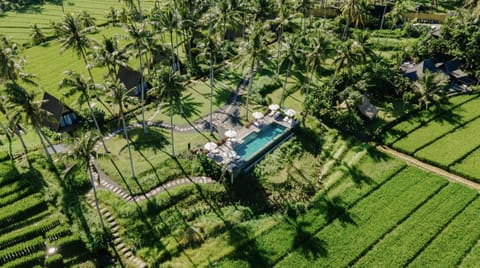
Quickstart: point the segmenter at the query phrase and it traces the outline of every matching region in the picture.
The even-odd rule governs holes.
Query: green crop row
[[[19,258],[16,259],[10,262],[5,263],[2,267],[5,268],[17,268],[22,267],[27,268],[34,267],[38,265],[42,266],[44,262],[45,256],[45,251],[41,250],[23,257]]]
[[[477,196],[477,192],[459,184],[450,184],[436,195],[414,213],[404,222],[388,234],[377,244],[362,258],[355,265],[359,267],[403,267],[408,264],[410,260],[414,258],[416,253],[425,248],[431,239],[438,233],[446,227],[445,225],[456,215],[470,202]]]
[[[299,237],[297,227],[290,222],[286,221],[280,223],[270,230],[255,238],[253,242],[244,247],[238,249],[216,264],[222,267],[234,266],[234,262],[238,264],[239,260],[235,260],[240,253],[245,261],[244,252],[254,252],[258,250],[264,253],[265,260],[269,266],[277,262],[290,251],[303,243],[302,239],[307,239],[309,234],[315,233],[331,221],[338,217],[343,217],[342,205],[346,209],[363,199],[367,197],[397,174],[404,170],[405,166],[402,162],[385,156],[384,158],[380,160],[369,157],[363,157],[355,166],[358,172],[371,179],[370,183],[366,183],[359,187],[354,183],[355,179],[352,177],[353,173],[346,173],[334,187],[329,187],[325,194],[318,198],[308,210],[308,212],[301,217],[301,222],[298,223],[305,237]],[[256,257],[253,253],[249,261],[254,262]],[[372,151],[372,155],[376,153]]]
[[[61,238],[72,234],[70,226],[66,225],[61,225],[49,230],[45,233],[45,237],[51,242],[57,240]]]
[[[357,204],[351,209],[345,212],[343,218],[337,219],[311,238],[310,244],[314,243],[318,245],[316,250],[307,250],[301,247],[290,253],[278,266],[283,267],[307,266],[316,267],[343,267],[348,265],[361,255],[365,251],[406,218],[420,206],[438,192],[446,183],[443,179],[414,168],[409,167]]]
[[[478,266],[480,262],[480,240],[478,240],[476,244],[468,254],[462,261],[459,266],[461,268],[478,268]]]
[[[15,259],[23,257],[36,252],[41,249],[44,249],[45,247],[44,239],[41,237],[39,237],[20,243],[6,249],[0,250],[0,266]]]
[[[479,148],[474,151],[470,153],[467,157],[456,163],[453,166],[449,167],[450,170],[462,175],[463,176],[468,177],[478,182],[480,182],[479,170],[478,163],[480,163],[480,148]]]
[[[23,189],[24,187],[28,186],[28,180],[23,179],[19,179],[19,180],[13,182],[9,184],[4,185],[0,187],[0,198],[2,198],[10,194]]]
[[[26,227],[6,234],[1,236],[0,237],[0,249],[3,249],[12,245],[20,242],[25,241],[34,237],[40,236],[44,234],[56,226],[60,225],[60,221],[57,218],[51,217],[33,225],[26,226]]]
[[[477,96],[464,95],[456,97],[450,99],[451,104],[440,108],[433,108],[429,110],[424,110],[410,117],[406,120],[399,123],[390,129],[386,134],[384,138],[384,143],[390,145],[401,139],[407,138],[418,129],[431,123],[444,123],[447,127],[450,125],[457,125],[462,123],[462,122],[470,120],[477,115],[480,114],[478,102],[475,100]]]
[[[3,207],[15,202],[25,197],[31,193],[32,192],[32,188],[30,187],[26,187],[22,189],[20,189],[12,193],[11,194],[0,198],[0,207]]]
[[[75,234],[70,236],[63,237],[53,242],[52,241],[52,246],[57,248],[58,252],[59,253],[66,258],[77,255],[84,250],[84,245],[79,236]]]
[[[16,230],[36,223],[52,215],[53,212],[48,210],[41,211],[27,218],[22,219],[10,224],[7,226],[0,228],[0,233],[2,234],[6,234],[10,232],[12,232]]]
[[[469,138],[472,137],[476,137],[480,131],[480,119],[477,119],[464,127],[453,132],[438,140],[432,144],[417,152],[415,156],[438,164],[444,167],[447,167],[460,159],[475,148],[480,147],[480,139]]]
[[[4,207],[0,210],[0,228],[8,225],[18,220],[29,216],[37,212],[46,208],[46,204],[41,194],[37,193],[29,196],[19,201]]]
[[[459,263],[470,248],[474,246],[480,236],[480,218],[478,215],[478,211],[480,211],[480,199],[478,198],[470,205],[443,230],[432,242],[409,266],[412,267],[454,267]],[[441,256],[442,261],[438,262],[439,256]]]

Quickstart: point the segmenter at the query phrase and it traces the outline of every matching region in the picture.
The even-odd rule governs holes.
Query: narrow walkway
[[[148,266],[143,260],[135,256],[131,249],[127,245],[123,243],[122,239],[119,233],[120,226],[116,223],[115,218],[106,208],[99,204],[100,212],[104,221],[109,229],[110,229],[113,240],[113,244],[117,253],[122,255],[124,260],[128,261],[128,262],[136,267],[143,268]],[[92,190],[91,190],[86,194],[88,204],[93,208],[95,208],[95,203]]]
[[[435,166],[428,164],[408,155],[395,150],[386,146],[382,145],[377,145],[376,148],[381,151],[388,154],[401,159],[413,165],[423,169],[445,177],[449,181],[463,184],[480,192],[480,184],[464,178],[455,174],[449,172]]]

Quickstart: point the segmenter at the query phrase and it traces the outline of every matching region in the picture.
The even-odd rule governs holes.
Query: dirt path
[[[415,166],[442,176],[452,182],[455,182],[463,184],[480,192],[480,184],[464,178],[460,176],[454,174],[432,165],[426,163],[406,154],[402,153],[390,148],[383,145],[377,145],[376,148],[383,152],[401,159]]]

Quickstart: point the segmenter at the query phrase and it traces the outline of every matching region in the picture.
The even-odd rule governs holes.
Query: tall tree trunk
[[[246,104],[246,120],[248,123],[249,111],[249,99],[252,87],[254,77],[255,73],[254,69],[255,63],[255,58],[253,59],[252,60],[250,74],[248,89],[247,93]]]
[[[40,132],[44,138],[44,139],[48,144],[49,146],[56,155],[58,153],[54,147],[54,146],[51,142],[49,138],[45,135],[44,130],[43,132],[40,128]]]
[[[278,42],[277,55],[277,78],[280,72],[280,54],[282,45],[283,31],[283,25],[280,25],[279,34]]]
[[[27,157],[28,151],[26,144],[22,136],[22,134],[18,128],[17,126],[15,129],[16,136],[17,135],[19,138],[25,153],[25,157]]]
[[[213,132],[213,88],[214,78],[213,67],[214,63],[213,52],[210,52],[210,122],[209,126],[210,130],[210,134],[214,133]]]
[[[348,34],[349,24],[350,23],[349,20],[350,20],[347,16],[346,24],[344,30],[344,32],[341,39],[343,41],[347,38]]]
[[[51,164],[53,164],[53,162],[50,153],[49,153],[46,145],[42,135],[40,131],[37,126],[33,126],[34,130],[39,138],[42,146],[46,154],[48,162]]]
[[[175,157],[174,141],[174,137],[173,130],[174,132],[173,117],[173,103],[171,100],[170,105],[170,126],[171,142],[172,152],[172,156]]]
[[[88,62],[86,58],[85,52],[82,48],[81,53],[81,55],[86,66],[89,76],[90,80],[91,78],[92,83],[94,83],[94,79],[89,66]],[[96,98],[98,102],[103,105],[105,109],[109,112],[111,116],[113,116],[113,112],[109,108],[103,101],[102,102],[98,96]],[[91,109],[90,106],[89,109]]]
[[[289,61],[288,63],[286,77],[285,75],[285,79],[281,96],[280,105],[282,107],[284,106],[284,102],[285,94],[286,89],[289,76],[291,66],[291,62]]]
[[[176,67],[175,54],[173,44],[173,32],[171,31],[169,31],[170,35],[171,50],[172,60],[172,66],[173,72],[177,71],[178,66],[176,69]]]
[[[143,71],[142,56],[140,46],[139,48],[139,66],[141,89],[141,106],[142,120],[142,124],[143,130],[145,134],[148,132],[147,127],[145,123],[144,103],[145,99],[145,93],[144,82]]]
[[[108,150],[104,141],[104,137],[102,133],[97,120],[95,116],[91,107],[90,98],[88,95],[88,93],[87,91],[86,98],[86,99],[90,116],[93,120],[96,128],[100,136],[100,140],[101,140],[103,147],[106,153],[109,153],[109,150]]]
[[[180,74],[181,72],[179,57],[178,42],[179,44],[178,39],[178,33],[176,33],[175,36],[175,47],[176,55],[177,67]]]
[[[306,92],[305,94],[305,98],[307,98],[309,94],[310,89],[312,82],[315,68],[313,67],[311,71],[309,82],[307,86]],[[308,113],[308,108],[305,108],[305,110],[302,117],[302,125],[305,121],[306,116]]]
[[[105,233],[106,229],[102,216],[102,215],[98,202],[95,183],[94,183],[92,171],[89,162],[87,162],[87,168],[92,186],[94,196],[94,200],[97,211],[100,221],[102,228]]]
[[[124,134],[127,144],[127,148],[129,156],[130,166],[131,168],[132,178],[136,178],[133,162],[131,151],[129,138],[128,136],[128,132],[126,126],[124,115],[123,111],[122,104],[119,105],[120,110],[120,114],[122,122]]]
[[[13,161],[13,156],[12,143],[12,139],[10,134],[7,128],[1,123],[0,124],[0,125],[4,132],[9,144],[9,156],[12,161]]]

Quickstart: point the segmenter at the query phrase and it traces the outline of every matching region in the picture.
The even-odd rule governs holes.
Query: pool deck
[[[213,156],[213,159],[220,165],[224,165],[229,171],[238,175],[238,173],[242,171],[244,167],[249,166],[252,164],[249,160],[247,162],[235,155],[237,154],[232,155],[231,153],[235,147],[239,144],[243,143],[243,139],[251,133],[260,131],[262,127],[275,123],[283,126],[287,128],[284,133],[289,133],[296,124],[295,120],[288,117],[265,115],[262,119],[254,121],[257,123],[249,125],[251,127],[239,127],[234,129],[237,133],[237,138],[233,139],[232,143],[230,138],[229,141],[223,144],[218,147],[218,153]],[[266,152],[255,153],[255,157],[261,154],[266,154]],[[280,135],[283,139],[284,134]]]

